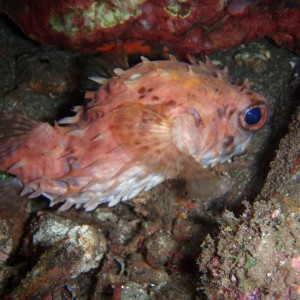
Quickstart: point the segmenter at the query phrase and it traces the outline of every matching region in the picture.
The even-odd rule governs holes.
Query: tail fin
[[[1,112],[0,115],[0,170],[2,170],[4,162],[7,158],[23,144],[29,132],[30,132],[39,126],[41,123],[37,121],[29,119],[26,115],[20,112],[6,113],[8,112]]]

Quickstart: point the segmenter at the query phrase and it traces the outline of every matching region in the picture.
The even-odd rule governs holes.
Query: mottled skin
[[[241,87],[229,84],[227,71],[220,71],[208,62],[204,64],[193,61],[193,64],[181,63],[171,57],[171,61],[161,61],[151,62],[145,59],[138,65],[126,71],[115,69],[116,76],[110,79],[98,78],[102,85],[96,93],[87,93],[91,99],[86,107],[76,107],[76,116],[63,119],[54,128],[48,124],[29,120],[23,115],[10,116],[4,113],[0,118],[0,125],[3,133],[0,137],[0,170],[16,175],[24,187],[22,193],[32,198],[43,194],[51,200],[51,205],[60,202],[65,202],[61,209],[68,209],[71,205],[84,206],[86,210],[91,210],[101,203],[109,202],[109,207],[133,197],[143,190],[148,190],[168,178],[182,178],[186,180],[193,196],[209,199],[217,197],[228,190],[228,180],[214,176],[206,167],[213,166],[244,150],[255,131],[263,126],[267,117],[267,101],[263,96],[248,90],[247,80]],[[260,107],[261,119],[255,124],[250,125],[245,122],[245,115],[250,107]],[[22,127],[22,123],[27,123],[27,127]]]

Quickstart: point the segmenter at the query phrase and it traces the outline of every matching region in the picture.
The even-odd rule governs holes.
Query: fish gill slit
[[[201,123],[203,124],[203,122],[199,113],[194,107],[189,107],[187,108],[186,109],[186,113],[192,116],[192,118],[193,116],[195,121],[195,125],[198,129]]]

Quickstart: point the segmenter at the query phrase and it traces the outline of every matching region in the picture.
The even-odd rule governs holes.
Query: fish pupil
[[[250,125],[254,125],[258,123],[261,119],[262,118],[262,114],[260,109],[259,107],[255,107],[248,110],[245,115],[245,120],[246,124]]]

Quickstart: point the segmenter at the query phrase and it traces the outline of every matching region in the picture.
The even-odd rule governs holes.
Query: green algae
[[[79,29],[79,28],[76,27],[72,25],[72,21],[74,18],[75,17],[74,12],[71,12],[66,14],[62,17],[64,18],[62,20],[61,17],[57,15],[51,15],[49,19],[49,23],[55,31],[59,32],[63,32],[72,37],[73,36],[76,34]]]
[[[165,11],[171,15],[175,17],[185,18],[189,16],[191,12],[191,7],[184,3],[179,3],[176,1],[172,0],[165,8]]]
[[[83,32],[88,33],[97,27],[108,28],[124,23],[132,17],[138,17],[142,12],[139,6],[146,0],[131,0],[127,1],[118,1],[104,2],[96,1],[91,4],[89,8],[81,9],[77,7],[73,8],[61,15],[55,14],[50,15],[49,20],[50,26],[56,31],[67,35],[73,37],[79,32]]]
[[[6,180],[12,177],[11,175],[4,173],[0,172],[0,181]]]
[[[117,1],[113,5],[109,3],[101,3],[95,2],[91,5],[91,9],[84,11],[83,15],[85,18],[89,18],[92,22],[88,26],[98,25],[103,28],[107,28],[112,27],[118,24],[122,24],[123,23],[132,17],[136,17],[141,14],[140,5],[146,0],[132,0],[128,1]]]

